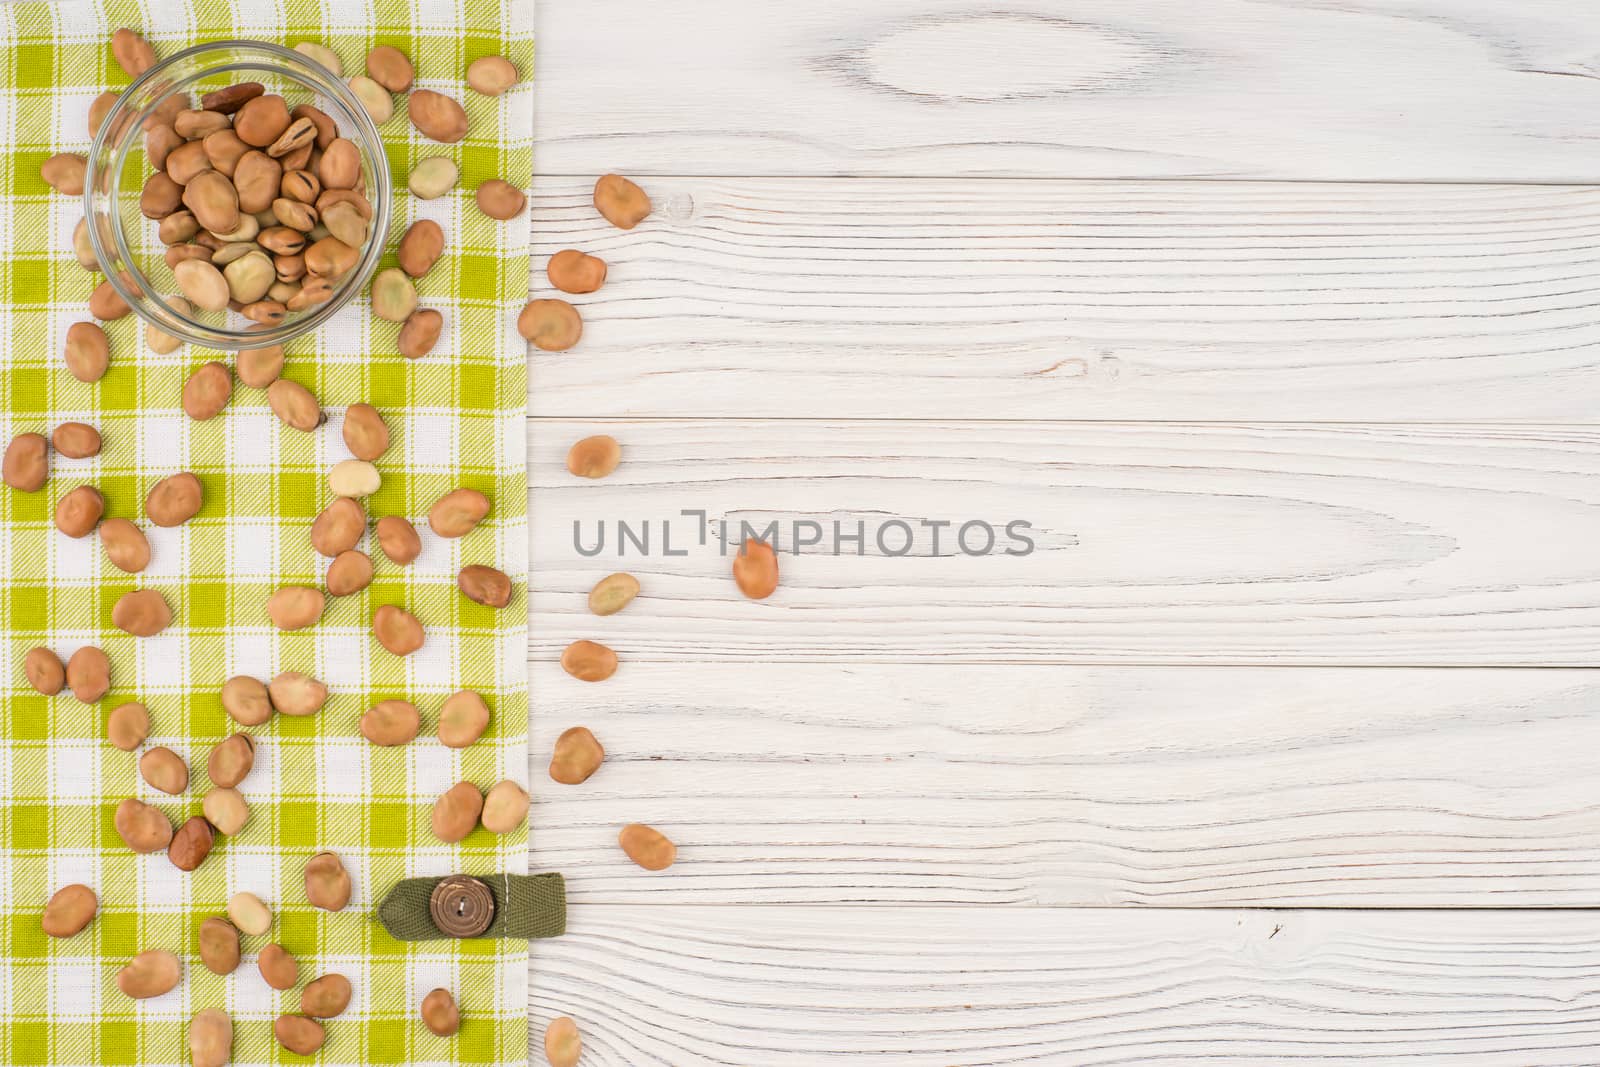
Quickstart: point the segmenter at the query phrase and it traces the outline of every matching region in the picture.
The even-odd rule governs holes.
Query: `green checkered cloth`
[[[532,174],[532,0],[269,0],[0,4],[0,398],[5,438],[79,419],[99,427],[106,446],[93,460],[52,459],[51,481],[36,495],[0,488],[0,602],[9,653],[0,716],[0,1061],[10,1064],[188,1064],[187,1022],[198,1009],[222,1006],[235,1019],[234,1064],[309,1062],[277,1047],[271,1020],[299,1006],[300,987],[277,993],[257,974],[255,952],[275,939],[300,961],[301,983],[328,971],[347,975],[356,993],[346,1014],[330,1021],[318,1063],[526,1063],[526,941],[394,941],[373,918],[385,891],[405,876],[526,871],[527,835],[475,832],[459,845],[442,845],[428,829],[431,802],[456,780],[526,779],[526,611],[525,348],[513,325],[528,288],[528,219],[492,222],[475,209],[471,190],[492,176],[526,187]],[[188,347],[165,357],[148,350],[135,317],[108,324],[113,367],[98,384],[76,382],[62,364],[63,337],[100,279],[75,263],[70,239],[81,205],[46,188],[38,166],[52,152],[87,149],[86,111],[99,92],[129,83],[107,48],[112,29],[141,29],[162,58],[199,41],[232,38],[329,44],[354,75],[374,44],[393,44],[414,59],[420,87],[443,91],[466,105],[471,133],[461,145],[428,144],[409,127],[403,99],[384,129],[398,193],[390,245],[419,216],[440,221],[449,249],[419,286],[423,306],[441,310],[447,326],[436,350],[414,363],[397,354],[397,326],[373,319],[363,299],[290,346],[286,376],[312,388],[331,420],[312,435],[281,428],[258,391],[239,387],[225,416],[195,424],[179,409],[180,387],[192,367],[228,354]],[[403,569],[373,550],[377,575],[367,591],[332,602],[318,627],[286,635],[270,627],[263,605],[277,585],[321,583],[326,562],[311,550],[307,528],[328,499],[325,472],[346,454],[340,434],[343,407],[360,399],[376,404],[395,432],[368,514],[409,516],[423,534],[424,555]],[[253,817],[192,875],[123,847],[112,825],[115,804],[132,795],[162,807],[176,824],[200,811],[209,748],[236,728],[219,705],[219,687],[235,673],[265,678],[298,669],[327,681],[333,694],[318,716],[275,719],[251,730],[259,742],[254,770],[241,786]],[[135,519],[150,537],[155,559],[141,576],[115,571],[93,536],[74,542],[52,528],[55,500],[85,482],[103,491],[109,515]],[[189,760],[195,781],[181,798],[156,793],[139,779],[136,758],[104,740],[107,712],[135,699],[149,706],[152,745],[168,745]],[[112,691],[95,706],[32,692],[21,674],[24,651],[45,644],[63,657],[91,643],[111,656]],[[206,971],[196,957],[196,926],[242,889],[257,893],[277,916],[269,936],[245,938],[245,961],[227,978]],[[205,485],[206,505],[184,528],[159,530],[143,520],[142,497],[155,480],[192,469]],[[185,977],[172,993],[136,1003],[117,991],[114,974],[134,953],[154,947],[180,953]],[[495,716],[486,737],[458,753],[432,736],[442,698],[462,687],[483,693]],[[491,519],[459,542],[434,538],[423,521],[433,500],[462,484],[493,498]],[[378,749],[358,736],[356,719],[374,701],[409,698],[423,711],[423,732],[408,746]],[[303,864],[318,850],[338,852],[355,880],[353,903],[337,915],[312,909],[303,893]],[[40,932],[41,907],[57,888],[78,881],[96,889],[99,915],[78,937],[54,941]],[[111,627],[111,607],[122,592],[158,588],[176,611],[174,625],[158,637],[136,639]],[[425,648],[404,660],[384,652],[369,633],[379,604],[403,605],[428,627]],[[494,564],[517,579],[513,604],[499,613],[464,600],[453,579],[464,563]],[[443,152],[459,160],[462,182],[450,196],[423,204],[404,191],[414,161]],[[463,76],[475,57],[506,54],[525,81],[500,99],[470,93]],[[438,1039],[420,1025],[419,1002],[437,986],[453,990],[464,1018],[457,1036]]]

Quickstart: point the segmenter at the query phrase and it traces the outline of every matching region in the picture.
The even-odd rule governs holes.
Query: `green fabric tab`
[[[493,874],[471,875],[488,886],[495,900],[495,916],[490,926],[474,939],[529,939],[559,936],[565,932],[566,916],[564,881],[560,873],[530,874]],[[434,887],[442,880],[441,876],[404,879],[392,888],[378,907],[378,919],[394,939],[406,941],[441,939],[460,940],[440,931],[430,915],[430,898]]]

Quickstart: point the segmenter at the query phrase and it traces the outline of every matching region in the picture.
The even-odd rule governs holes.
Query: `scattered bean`
[[[431,823],[433,834],[446,843],[455,843],[464,839],[476,826],[483,807],[484,799],[477,786],[467,781],[461,781],[450,788],[436,802],[432,810]]]
[[[104,512],[104,498],[93,486],[82,485],[73,489],[60,498],[55,509],[54,521],[59,531],[73,538],[81,538],[92,532]]]
[[[503,221],[513,218],[522,212],[526,203],[525,194],[518,188],[500,179],[489,179],[478,186],[475,192],[476,203],[480,211],[490,218]]]
[[[144,704],[136,702],[130,702],[118,706],[109,715],[107,721],[107,738],[113,746],[123,751],[134,751],[148,736],[150,728],[150,717]]]
[[[132,78],[136,79],[156,64],[155,52],[151,45],[137,33],[127,28],[119,28],[113,34],[111,44],[113,55],[120,67]]]
[[[426,995],[421,1004],[420,1013],[426,1027],[436,1036],[448,1037],[456,1033],[460,1026],[460,1013],[453,996],[444,988],[435,988]]]
[[[378,702],[367,710],[359,721],[359,729],[363,737],[373,744],[384,747],[406,744],[416,736],[420,723],[420,715],[415,706],[408,701],[395,699]]]
[[[331,852],[322,852],[315,855],[308,861],[304,871],[304,883],[307,899],[314,907],[331,912],[339,912],[348,904],[352,893],[351,879],[338,856]]]
[[[148,492],[145,502],[145,513],[153,524],[165,528],[175,527],[194,517],[202,506],[204,496],[202,486],[198,478],[190,472],[182,472],[158,481]]]
[[[650,199],[638,185],[628,179],[616,174],[607,174],[598,179],[595,185],[593,198],[594,206],[613,226],[629,231],[650,214],[652,207]]]
[[[378,546],[390,560],[401,566],[406,566],[422,554],[422,539],[416,533],[416,527],[397,515],[384,515],[378,522]]]
[[[381,646],[395,655],[406,656],[422,647],[425,637],[422,625],[415,616],[393,605],[382,605],[375,611],[372,623],[374,635]]]
[[[248,892],[239,892],[229,899],[227,909],[228,917],[237,929],[247,935],[258,936],[266,933],[273,923],[271,913],[258,897]]]
[[[84,155],[72,153],[58,153],[45,160],[40,169],[41,178],[58,193],[69,196],[80,196],[84,189],[87,160]]]
[[[582,681],[595,682],[606,680],[614,674],[618,664],[615,652],[606,646],[587,640],[578,640],[569,645],[561,655],[561,665],[566,672]]]
[[[175,988],[181,978],[181,966],[177,956],[164,950],[148,950],[137,955],[119,971],[116,977],[117,986],[124,994],[133,999],[145,999],[161,995]]]
[[[73,936],[83,930],[96,915],[98,906],[97,896],[87,885],[71,884],[60,888],[45,905],[41,920],[42,931],[52,938],[65,938]]]
[[[274,1023],[274,1036],[283,1048],[298,1055],[309,1056],[321,1048],[326,1038],[325,1028],[319,1023],[303,1016],[285,1014],[279,1016]]]
[[[216,1008],[208,1008],[197,1012],[191,1019],[189,1034],[190,1057],[192,1067],[224,1067],[231,1059],[233,1039],[233,1025],[230,1016],[223,1010]]]
[[[302,42],[294,46],[294,50],[321,65],[337,76],[342,76],[343,70],[342,62],[336,52],[322,44],[314,42]]]
[[[243,796],[235,788],[223,787],[210,790],[205,796],[203,802],[203,811],[207,820],[223,835],[237,834],[249,820],[249,807]]]
[[[356,500],[341,496],[336,499],[316,517],[312,524],[310,537],[312,545],[322,556],[335,557],[354,548],[358,544],[366,526],[366,516],[361,506]]]
[[[345,1011],[352,997],[351,983],[341,974],[331,973],[313,980],[302,990],[300,1010],[304,1015],[319,1019],[336,1017]]]
[[[186,872],[196,870],[208,856],[214,844],[215,830],[206,817],[194,816],[184,822],[175,833],[168,847],[168,859],[175,867]]]
[[[349,79],[347,85],[375,124],[380,126],[392,117],[394,110],[394,104],[391,94],[372,78],[358,75]]]
[[[304,386],[291,380],[279,378],[271,383],[267,389],[269,407],[285,425],[303,432],[311,432],[323,423],[326,418],[316,397]]]
[[[67,684],[76,699],[83,703],[94,703],[104,696],[110,686],[110,660],[101,649],[93,646],[84,646],[73,653],[67,662],[65,671]]]
[[[466,76],[467,83],[474,91],[487,96],[499,96],[520,81],[520,75],[517,67],[506,58],[499,56],[488,56],[479,58],[469,65]]]
[[[41,433],[23,433],[14,437],[8,445],[3,458],[3,479],[6,485],[21,492],[35,492],[42,488],[48,476],[47,441]]]
[[[313,625],[320,617],[325,604],[325,597],[321,591],[311,587],[293,585],[280,588],[271,595],[266,607],[270,619],[279,630],[288,631],[301,629]]]
[[[290,127],[291,120],[283,97],[273,94],[254,96],[242,105],[235,116],[233,125],[236,135],[247,144],[259,148],[271,146]]]
[[[266,685],[254,677],[239,675],[230,678],[224,683],[220,698],[224,709],[235,722],[245,726],[261,725],[270,719],[273,709]]]
[[[366,403],[354,403],[346,409],[341,434],[346,445],[357,459],[371,461],[379,459],[390,446],[390,432],[376,408]]]
[[[575,1023],[571,1018],[563,1016],[552,1020],[546,1027],[543,1040],[546,1058],[551,1067],[576,1067],[581,1056],[582,1042]]]
[[[360,459],[345,459],[334,465],[328,476],[328,485],[336,497],[360,498],[372,495],[381,487],[381,476],[375,466],[369,461]]]
[[[676,859],[676,845],[659,831],[646,825],[634,823],[626,826],[619,833],[618,841],[623,850],[632,861],[646,870],[657,871],[670,867]]]
[[[81,266],[92,271],[100,269],[92,244],[89,233],[87,219],[83,218],[79,220],[73,231],[72,242],[75,256]]]
[[[93,317],[102,321],[114,321],[131,314],[131,308],[109,280],[100,283],[92,293],[88,305],[90,312]]]
[[[322,708],[328,696],[328,688],[323,682],[301,672],[285,671],[275,677],[269,685],[269,692],[274,709],[283,714],[298,717],[314,714]]]
[[[482,605],[494,608],[504,608],[509,604],[512,593],[512,582],[508,575],[494,568],[483,565],[468,565],[458,573],[458,589],[469,599]]]
[[[253,766],[255,755],[255,742],[249,734],[233,733],[213,747],[207,761],[207,774],[214,786],[225,788],[235,787],[247,777]]]
[[[144,854],[153,853],[165,849],[172,839],[173,829],[166,815],[160,810],[133,798],[122,800],[114,813],[114,826],[128,848],[137,853]]]
[[[430,510],[428,517],[429,526],[435,534],[447,538],[459,538],[470,532],[491,511],[491,503],[483,493],[469,488],[458,488],[441,497]]]
[[[372,561],[365,553],[355,550],[348,550],[338,555],[328,566],[325,583],[329,594],[335,596],[349,596],[370,585],[374,571]]]
[[[567,469],[574,475],[592,479],[603,478],[614,472],[621,460],[621,445],[616,439],[608,435],[594,435],[580,440],[570,447],[566,460]]]
[[[593,614],[601,616],[613,615],[625,608],[637,595],[640,589],[639,582],[630,574],[620,572],[608,576],[596,584],[589,594],[588,605]]]
[[[472,690],[460,690],[446,699],[441,706],[437,735],[441,743],[450,748],[458,749],[467,748],[482,736],[490,722],[490,710],[481,696]]]
[[[750,537],[745,542],[741,553],[735,557],[732,563],[733,576],[738,589],[747,597],[753,599],[763,599],[769,596],[776,590],[778,583],[778,566],[775,552],[770,544]]]
[[[542,298],[529,301],[518,316],[517,329],[523,338],[544,351],[561,351],[572,348],[582,336],[582,320],[576,308],[566,301],[553,298]]]
[[[408,114],[413,126],[426,137],[444,143],[456,143],[462,140],[467,132],[468,124],[466,114],[459,103],[451,98],[430,90],[418,90],[411,93],[407,100]]]
[[[559,290],[574,294],[585,294],[594,292],[601,288],[607,276],[607,265],[604,260],[573,249],[567,249],[555,253],[547,263],[547,276],[552,285]]]
[[[485,796],[481,817],[482,825],[492,833],[501,834],[512,832],[522,825],[529,808],[529,794],[513,780],[503,780],[492,787]]]
[[[241,957],[239,930],[229,921],[220,917],[207,917],[198,927],[198,952],[203,964],[212,972],[219,975],[231,974],[237,967]],[[229,909],[231,914],[235,903],[230,902]],[[260,907],[260,902],[251,896],[256,905]],[[262,933],[267,928],[263,924]]]
[[[394,322],[403,322],[415,310],[418,298],[415,286],[405,272],[395,268],[389,268],[379,273],[372,283],[371,298],[372,311],[378,318]]]
[[[68,328],[65,343],[65,362],[70,373],[78,380],[84,382],[96,382],[104,376],[109,366],[109,342],[107,336],[100,326],[89,322],[78,322]]]
[[[158,590],[142,589],[129,592],[120,597],[113,607],[112,622],[118,628],[131,635],[141,637],[153,636],[163,631],[172,622],[172,610]]]
[[[121,518],[111,518],[103,520],[99,529],[102,545],[109,561],[119,569],[127,573],[140,573],[149,565],[151,554],[149,543],[143,532],[131,521]]]
[[[434,220],[422,219],[412,224],[407,230],[400,243],[398,250],[398,259],[401,269],[414,278],[420,278],[428,272],[442,253],[444,245],[443,231]]]
[[[148,750],[140,757],[138,764],[140,775],[152,787],[171,796],[181,794],[187,787],[189,780],[189,770],[182,757],[167,747],[155,747]]]
[[[36,647],[29,650],[24,657],[24,674],[30,686],[43,695],[53,696],[59,693],[66,684],[66,670],[58,656],[48,648]]]
[[[185,383],[182,393],[182,406],[188,417],[198,421],[205,421],[215,417],[226,407],[232,392],[232,377],[226,365],[213,361],[200,365]]]
[[[412,360],[427,355],[435,347],[441,334],[443,321],[441,313],[432,309],[418,309],[406,318],[399,333],[397,347],[402,355]]]
[[[298,982],[298,962],[280,944],[272,943],[265,946],[258,955],[258,970],[265,981],[272,989],[283,990],[292,988]]]
[[[202,107],[206,110],[217,112],[225,115],[235,113],[251,100],[261,97],[264,93],[264,87],[260,82],[240,82],[205,94],[201,98]]]
[[[174,269],[174,276],[180,289],[194,306],[207,311],[220,311],[227,307],[230,297],[230,290],[227,278],[211,263],[201,259],[190,259],[179,263]]]
[[[105,119],[121,95],[116,90],[107,90],[98,95],[91,103],[87,116],[88,126],[88,134],[91,139],[97,134]]]
[[[558,738],[554,747],[548,773],[552,779],[563,784],[579,784],[585,781],[599,768],[604,758],[604,749],[589,729],[580,726],[567,729]]]
[[[414,166],[408,178],[408,189],[421,200],[432,200],[442,196],[454,187],[459,177],[459,169],[454,160],[444,156],[426,157]]]
[[[282,345],[272,345],[263,348],[243,350],[237,354],[235,369],[240,383],[250,388],[266,389],[280,377],[285,360],[285,353]]]
[[[76,459],[92,457],[100,452],[102,445],[101,435],[93,426],[80,422],[66,422],[57,426],[52,433],[51,442],[56,451],[65,457]]]
[[[414,69],[409,59],[393,46],[381,45],[372,49],[366,58],[366,69],[371,78],[390,92],[405,92],[410,88],[414,79]]]

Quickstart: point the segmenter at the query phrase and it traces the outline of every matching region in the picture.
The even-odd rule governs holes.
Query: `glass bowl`
[[[256,348],[279,344],[316,327],[362,290],[379,263],[390,222],[391,177],[380,134],[363,106],[338,76],[300,53],[265,42],[234,40],[200,45],[181,52],[154,66],[124,91],[102,121],[89,150],[84,199],[89,239],[99,263],[114,288],[140,317],[158,329],[186,341],[218,349]],[[366,243],[354,267],[338,281],[329,300],[287,315],[277,324],[261,325],[232,310],[183,314],[168,305],[166,298],[181,295],[158,235],[159,222],[145,218],[139,207],[143,185],[153,171],[145,153],[144,124],[173,94],[184,94],[194,108],[203,94],[243,80],[263,83],[266,92],[282,95],[290,109],[307,102],[325,112],[360,153],[366,196],[373,209]]]

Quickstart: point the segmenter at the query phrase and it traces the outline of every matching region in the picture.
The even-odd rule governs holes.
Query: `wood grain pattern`
[[[1490,0],[1332,0],[1303,4],[1211,0],[1201,12],[1181,0],[1044,0],[1019,7],[955,0],[932,6],[913,0],[782,2],[778,0],[701,0],[691,6],[616,0],[598,18],[587,4],[550,3],[541,12],[538,111],[540,173],[593,176],[609,169],[671,174],[1009,175],[1039,177],[1595,181],[1600,172],[1591,144],[1600,133],[1600,27],[1584,3]]]
[[[785,664],[629,663],[602,687],[576,682],[547,660],[532,663],[534,707],[529,779],[538,798],[532,865],[564,871],[574,905],[808,903],[1392,907],[1587,907],[1600,897],[1600,766],[1592,754],[1600,748],[1600,676],[1588,671],[1418,670]],[[555,736],[576,723],[589,726],[607,749],[606,763],[586,784],[563,787],[547,776]],[[668,878],[634,868],[615,844],[620,826],[646,820],[675,839],[681,858]],[[627,609],[651,613],[649,599]]]
[[[542,416],[1039,418],[1306,421],[1592,420],[1600,389],[1600,188],[1144,182],[652,178],[656,216],[632,232],[616,231],[593,211],[590,181],[541,179],[532,200],[537,289],[549,254],[571,246],[609,261],[611,282],[595,296],[575,297],[586,319],[580,350],[532,355],[530,411]]]
[[[1286,426],[1142,424],[700,421],[575,422],[533,419],[530,425],[533,602],[531,648],[546,659],[575,637],[603,633],[628,660],[901,661],[1366,665],[1593,666],[1600,662],[1600,478],[1600,436],[1586,429],[1524,426]],[[780,593],[759,604],[738,595],[716,541],[690,548],[699,520],[682,518],[681,509],[704,509],[710,522],[765,524],[808,520],[830,539],[834,521],[846,532],[866,523],[866,555],[784,554]],[[956,549],[952,524],[936,551],[922,522],[972,519],[1003,529],[1012,519],[1031,522],[1032,554],[967,556]],[[583,600],[594,580],[616,568],[638,572],[649,590],[641,607],[596,626]],[[563,467],[570,442],[605,429],[623,439],[623,466],[601,483],[574,478]],[[616,556],[617,519],[657,523],[652,556]],[[574,525],[591,547],[601,519],[613,524],[607,553],[587,560],[574,548]],[[662,555],[660,522],[676,519],[675,558]],[[880,527],[892,553],[912,534],[910,554],[892,557],[872,542]],[[1020,544],[1001,533],[995,551]]]
[[[1590,914],[1281,912],[855,907],[592,907],[575,909],[567,936],[534,944],[529,994],[535,1046],[550,1017],[570,1013],[585,1036],[585,1067],[706,1064],[806,1067],[841,1061],[914,1067],[1044,1064],[1090,1067],[1130,1064],[1447,1063],[1480,1066],[1593,1063],[1600,1007],[1590,978],[1600,965],[1600,920]]]

